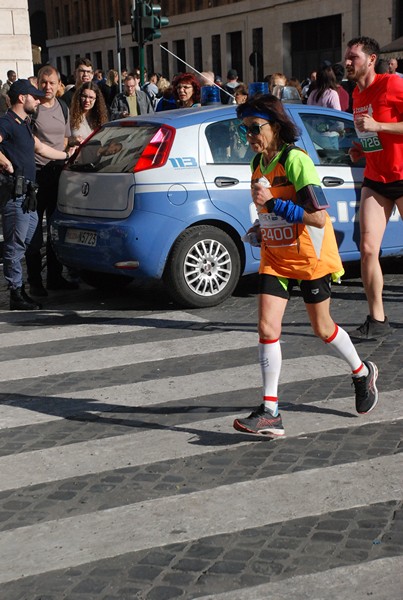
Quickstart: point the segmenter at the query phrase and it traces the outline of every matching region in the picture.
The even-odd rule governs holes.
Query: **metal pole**
[[[145,84],[144,75],[144,43],[141,43],[140,39],[138,40],[139,58],[139,65],[138,65],[140,73],[140,88]],[[143,11],[143,0],[138,0],[138,7],[137,7],[140,12]],[[132,14],[135,14],[136,8],[136,0],[132,0]],[[132,66],[136,69],[136,64]],[[140,35],[140,30],[137,34]]]
[[[144,77],[144,66],[145,68],[144,59],[144,45],[139,45],[139,59],[140,65],[139,63],[140,77],[140,84],[141,88],[143,86],[145,82]]]
[[[119,91],[121,94],[122,90],[121,65],[121,32],[120,21],[116,21],[116,31],[117,53],[117,62],[119,78]]]
[[[121,66],[121,53],[120,50],[117,54],[117,68],[119,76],[119,92],[122,93],[122,85]]]

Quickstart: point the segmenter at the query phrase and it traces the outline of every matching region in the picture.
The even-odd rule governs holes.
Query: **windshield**
[[[134,123],[129,125],[120,126],[106,125],[98,131],[85,143],[80,147],[77,155],[74,159],[73,163],[69,165],[67,169],[79,171],[113,173],[132,172],[140,156],[160,127],[159,125],[144,124],[140,126]]]

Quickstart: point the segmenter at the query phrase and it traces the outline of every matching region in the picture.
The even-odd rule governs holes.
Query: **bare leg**
[[[259,315],[258,332],[260,338],[269,339],[276,339],[280,338],[281,332],[282,321],[288,300],[278,297],[266,294],[260,294],[258,299],[259,305]]]
[[[384,321],[385,317],[382,298],[383,284],[383,275],[379,260],[379,254],[384,232],[394,206],[393,202],[368,188],[364,187],[361,194],[360,215],[360,232],[361,242],[360,246],[361,258],[361,275],[369,307],[369,313],[372,318],[378,321]]]

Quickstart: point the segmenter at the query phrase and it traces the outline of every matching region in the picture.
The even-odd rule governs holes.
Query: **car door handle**
[[[342,185],[344,182],[344,180],[340,178],[336,177],[327,176],[322,179],[322,182],[325,187],[336,187]]]
[[[228,187],[233,186],[239,184],[239,180],[235,178],[227,177],[219,177],[215,178],[214,182],[217,187]]]

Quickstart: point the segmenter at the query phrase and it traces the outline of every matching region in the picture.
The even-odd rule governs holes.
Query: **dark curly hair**
[[[194,105],[195,104],[200,102],[200,83],[192,73],[181,73],[176,76],[173,81],[173,93],[174,97],[177,102],[179,101],[177,90],[177,86],[180,84],[191,84],[193,87],[193,94],[191,98]]]
[[[241,119],[254,113],[261,115],[267,114],[268,120],[273,123],[273,128],[277,130],[279,141],[285,143],[292,143],[296,141],[300,134],[298,129],[288,116],[281,101],[275,96],[271,94],[257,94],[249,99],[243,104],[238,105],[236,110],[238,119]]]
[[[94,92],[96,96],[96,99],[93,106],[87,115],[87,119],[90,125],[93,130],[99,127],[108,121],[108,112],[103,95],[98,85],[91,81],[83,84],[76,90],[72,98],[70,110],[70,124],[72,129],[78,129],[83,117],[83,112],[82,105],[80,101],[81,95],[84,90],[90,90]]]
[[[378,42],[374,39],[366,36],[362,36],[351,39],[347,44],[347,47],[351,48],[353,46],[358,45],[362,45],[362,50],[366,55],[376,54],[378,57],[380,53],[380,48]]]

